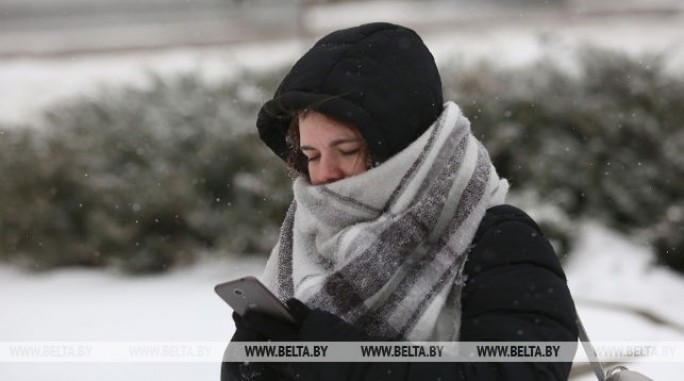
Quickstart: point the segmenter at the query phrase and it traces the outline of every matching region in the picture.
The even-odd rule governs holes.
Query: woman
[[[279,239],[266,266],[262,280],[292,311],[298,323],[293,327],[257,313],[235,316],[236,326],[234,341],[361,341],[366,340],[459,341],[575,341],[577,337],[573,305],[562,270],[548,242],[539,233],[538,227],[524,212],[503,203],[509,184],[498,176],[484,148],[470,132],[469,123],[455,103],[443,103],[440,78],[433,57],[416,33],[398,25],[374,23],[335,32],[318,41],[293,67],[270,100],[262,108],[256,123],[262,140],[299,174],[293,184],[294,200],[286,216]],[[246,364],[224,363],[221,379],[240,380],[302,379],[307,380],[443,379],[462,380],[567,380],[570,363],[414,363],[338,363]]]

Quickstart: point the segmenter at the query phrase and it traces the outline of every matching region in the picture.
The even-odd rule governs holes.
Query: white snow
[[[0,267],[0,342],[169,342],[228,342],[234,330],[230,309],[213,291],[214,285],[240,276],[261,274],[264,260],[215,260],[205,261],[193,267],[156,276],[133,277],[101,270],[66,269],[44,273],[28,273],[6,266]],[[14,364],[0,362],[0,379],[10,381],[46,379],[57,380],[130,380],[161,379],[165,380],[218,379],[218,364],[206,363],[175,364],[171,363],[154,364],[118,363],[51,364],[41,363]]]
[[[684,58],[684,12],[584,17],[580,13],[523,9],[517,13],[504,12],[491,7],[453,4],[438,2],[427,4],[396,1],[381,1],[314,7],[306,14],[307,26],[312,39],[334,28],[381,20],[401,23],[416,28],[439,62],[453,60],[469,65],[485,58],[499,65],[523,65],[547,55],[563,63],[572,60],[574,47],[589,44],[639,54],[647,52],[667,54],[672,70],[682,70]],[[197,70],[210,79],[233,75],[239,68],[262,69],[292,63],[313,41],[289,39],[259,43],[229,45],[215,48],[183,48],[155,51],[45,58],[10,58],[0,61],[0,85],[3,91],[0,106],[0,122],[14,123],[35,122],[44,108],[65,97],[92,95],[100,86],[143,85],[150,72],[164,75]]]
[[[278,42],[222,49],[179,49],[150,53],[130,53],[111,55],[85,56],[59,59],[14,58],[0,61],[0,82],[3,100],[0,104],[0,122],[12,123],[35,122],[39,120],[41,111],[64,98],[94,96],[102,87],[145,86],[151,74],[162,76],[191,72],[200,74],[208,80],[226,78],[243,69],[247,68],[252,70],[272,68],[294,59],[299,50],[297,41]]]
[[[194,342],[227,342],[234,330],[229,307],[212,291],[215,284],[244,275],[259,275],[265,262],[260,259],[205,259],[195,266],[156,276],[133,277],[106,270],[65,269],[44,273],[28,273],[6,265],[0,267],[0,341],[27,342],[69,341],[78,342],[120,342],[124,341],[147,342],[171,341]],[[582,230],[578,244],[566,266],[570,287],[591,339],[598,342],[627,341],[684,342],[684,331],[655,323],[627,309],[613,307],[621,305],[642,309],[684,327],[684,278],[666,269],[650,265],[648,248],[593,223],[587,223]],[[198,363],[32,363],[22,364],[0,363],[0,379],[14,381],[44,379],[76,381],[80,380],[161,379],[169,381],[188,379],[217,379],[219,364],[202,362]],[[655,379],[676,379],[684,369],[684,363],[658,363],[638,362],[626,366],[645,373]],[[584,374],[579,380],[592,380],[593,374]]]
[[[566,266],[566,270],[570,279],[570,286],[577,299],[588,306],[594,305],[593,309],[597,309],[598,302],[610,302],[602,309],[617,308],[628,309],[633,308],[653,312],[663,319],[679,323],[683,327],[684,298],[676,296],[684,294],[684,277],[677,276],[667,269],[653,263],[652,249],[645,245],[630,242],[598,225],[592,223],[584,226],[584,239],[580,241],[575,254]],[[621,339],[626,340],[642,340],[640,331],[614,332],[595,333],[596,339],[603,340]],[[664,329],[654,338],[655,331],[649,333],[649,339],[664,340],[671,338],[678,333]],[[684,331],[679,330],[679,337],[684,339]]]
[[[653,257],[649,247],[613,232],[595,223],[587,223],[582,228],[581,236],[565,268],[569,286],[575,300],[578,312],[583,321],[591,340],[598,342],[626,342],[630,341],[653,342],[684,342],[684,288],[684,277],[651,262]],[[684,363],[640,362],[625,365],[629,368],[641,372],[656,380],[678,379],[684,371]],[[675,326],[659,324],[634,311],[651,314]],[[589,381],[597,379],[593,374],[586,374],[579,379]]]

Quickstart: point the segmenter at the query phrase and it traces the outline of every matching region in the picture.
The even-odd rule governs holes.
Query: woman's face
[[[358,130],[353,127],[330,118],[323,114],[312,111],[308,111],[299,116],[300,149],[307,158],[309,175],[311,184],[318,185],[329,183],[362,173],[367,170],[367,159],[368,155],[365,141]]]

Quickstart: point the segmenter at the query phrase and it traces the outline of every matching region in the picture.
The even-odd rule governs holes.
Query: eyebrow
[[[329,145],[329,147],[334,147],[342,144],[360,142],[361,140],[362,139],[354,138],[340,138],[342,139],[337,139],[332,141]],[[317,150],[317,148],[311,146],[305,145],[304,146],[300,146],[300,149],[304,151],[307,150]]]

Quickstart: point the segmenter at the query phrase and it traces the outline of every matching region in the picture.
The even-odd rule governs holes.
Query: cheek
[[[366,159],[364,155],[358,155],[353,157],[348,158],[346,165],[346,171],[348,175],[356,175],[364,172],[367,170],[367,166]]]
[[[312,185],[320,185],[326,182],[326,181],[323,177],[323,175],[321,169],[313,163],[308,163],[307,166],[309,179]]]

